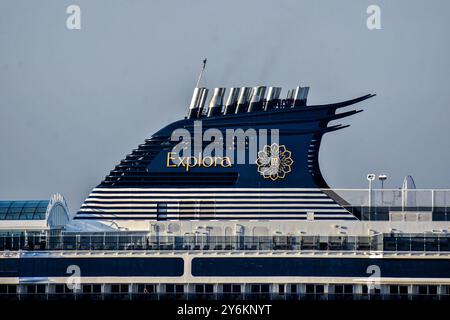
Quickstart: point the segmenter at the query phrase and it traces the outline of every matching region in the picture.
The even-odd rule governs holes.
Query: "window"
[[[156,293],[156,285],[152,284],[139,284],[137,289],[138,291],[138,293]]]
[[[172,284],[167,284],[166,287],[166,293],[174,293],[175,290],[175,286]]]
[[[419,286],[418,289],[418,293],[421,295],[427,295],[428,292],[427,288],[428,290],[427,286],[421,285],[423,286]]]
[[[184,286],[182,285],[166,284],[166,293],[184,293]]]
[[[165,203],[158,203],[157,206],[157,220],[160,221],[167,220],[167,204]]]
[[[15,294],[17,293],[17,289],[16,285],[10,285],[2,284],[4,285],[0,285],[0,300],[2,295],[11,294]]]
[[[195,285],[195,293],[213,293],[214,286],[211,284],[199,284]]]
[[[408,286],[400,285],[392,285],[389,287],[389,291],[390,295],[407,295],[408,293]]]
[[[344,285],[344,294],[353,294],[353,286],[351,285]]]
[[[17,292],[17,286],[15,285],[8,285],[8,294],[16,294]]]
[[[398,293],[398,286],[396,285],[391,285],[390,288],[390,294],[393,295],[397,295]]]
[[[55,294],[61,294],[65,293],[65,290],[66,286],[62,284],[59,284],[55,285]]]
[[[428,286],[428,294],[431,295],[436,295],[437,293],[437,286]]]
[[[176,293],[184,293],[184,285],[176,285],[175,288]]]
[[[319,299],[319,300],[324,298],[325,297],[324,292],[324,285],[318,284],[309,284],[307,285],[306,286],[306,298],[314,300]],[[338,288],[336,289],[340,292],[344,290],[343,288]]]
[[[370,288],[370,291],[368,285],[363,285],[362,288],[362,293],[365,294],[370,294],[377,295],[381,293],[381,289],[378,287]]]
[[[126,284],[120,284],[122,285],[117,284],[113,284],[112,286],[111,284],[111,293],[128,293],[128,285]]]
[[[334,288],[334,293],[337,295],[349,295],[353,293],[353,286],[351,285],[335,285]]]
[[[408,293],[408,286],[399,286],[399,291],[401,295],[407,295]]]
[[[252,284],[251,287],[251,293],[269,293],[269,285],[267,284]]]
[[[284,284],[279,284],[278,290],[279,294],[284,294],[285,292],[285,288]]]
[[[0,285],[0,294],[4,294],[8,293],[7,286],[8,285]]]
[[[291,284],[290,289],[291,293],[297,293],[297,285],[295,284]]]
[[[42,284],[38,284],[40,285],[36,285],[36,293],[39,294],[44,294],[46,290],[46,285]]]
[[[37,284],[39,285],[28,285],[26,290],[27,294],[45,294],[46,289],[46,285],[42,284]]]
[[[362,285],[362,294],[364,295],[368,294],[368,290],[369,292],[368,287],[367,285],[366,285]]]
[[[441,286],[441,293],[444,295],[448,296],[450,293],[450,286],[446,285],[447,286]]]
[[[223,293],[241,293],[241,286],[237,284],[224,284],[223,287]]]
[[[334,289],[335,294],[343,294],[344,292],[344,286],[342,285],[335,285],[335,291]]]
[[[101,293],[101,285],[99,284],[85,284],[87,285],[83,285],[82,289],[83,293],[88,294],[97,293]]]

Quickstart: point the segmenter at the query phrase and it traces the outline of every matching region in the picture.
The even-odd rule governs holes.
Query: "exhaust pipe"
[[[236,113],[242,113],[247,112],[248,107],[252,88],[248,87],[242,87],[240,91],[240,92],[237,104]]]
[[[206,108],[204,108],[208,94],[209,90],[206,88],[202,88],[201,94],[199,98],[198,107],[199,105],[198,114],[198,118],[202,117],[206,112]]]
[[[227,100],[225,106],[224,115],[230,114],[234,114],[236,111],[237,103],[239,95],[240,89],[241,88],[230,88],[230,92]]]
[[[291,108],[293,104],[294,89],[290,90],[288,90],[285,102],[285,108]]]
[[[223,97],[225,92],[225,88],[220,87],[214,89],[214,93],[212,98],[211,98],[208,111],[208,115],[206,116],[211,117],[216,116],[221,114],[223,102]]]
[[[302,87],[298,86],[295,90],[293,98],[294,107],[305,106],[306,106],[306,103],[309,90],[309,87]]]
[[[269,87],[266,101],[267,99],[265,110],[270,110],[274,109],[279,102],[279,98],[281,91],[281,87]]]
[[[189,108],[188,115],[188,119],[196,118],[198,117],[199,109],[199,102],[201,95],[202,89],[204,88],[200,88],[196,87],[194,90],[193,94]]]
[[[263,110],[263,104],[266,88],[265,86],[254,87],[252,94],[252,97],[249,105],[248,112],[261,111]]]

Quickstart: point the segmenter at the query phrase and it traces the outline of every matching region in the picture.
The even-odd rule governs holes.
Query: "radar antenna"
[[[203,73],[206,67],[207,59],[206,57],[203,61],[203,63],[198,79],[196,84],[196,88],[198,88],[203,75]]]

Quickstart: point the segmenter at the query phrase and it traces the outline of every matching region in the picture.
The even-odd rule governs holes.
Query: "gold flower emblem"
[[[286,178],[285,177],[287,173],[291,172],[291,167],[294,162],[291,157],[291,151],[287,150],[284,145],[279,145],[275,143],[271,145],[266,145],[262,150],[258,152],[258,157],[256,161],[258,171],[264,178],[274,180]]]

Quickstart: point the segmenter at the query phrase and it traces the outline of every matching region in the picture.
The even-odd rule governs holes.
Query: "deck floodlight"
[[[387,175],[383,174],[380,174],[378,177],[378,178],[381,182],[382,189],[384,189],[384,181],[387,180]]]

